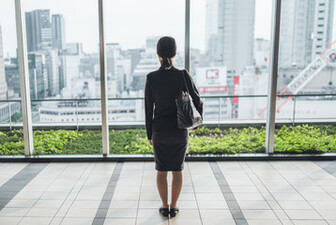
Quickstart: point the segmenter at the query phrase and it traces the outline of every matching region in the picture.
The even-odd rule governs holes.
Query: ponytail
[[[172,62],[171,58],[165,57],[163,58],[162,58],[161,62],[161,66],[166,70],[170,69],[171,65],[172,67]]]

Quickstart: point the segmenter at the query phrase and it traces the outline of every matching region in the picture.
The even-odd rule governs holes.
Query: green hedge
[[[224,154],[247,153],[259,153],[265,151],[265,127],[257,128],[251,127],[240,129],[211,129],[202,127],[198,129],[190,131],[189,142],[189,154]],[[336,152],[336,126],[326,125],[310,126],[306,125],[294,126],[283,126],[275,131],[275,153],[317,153]],[[102,142],[101,144],[102,136],[100,131],[91,131],[87,130],[81,131],[59,130],[36,130],[34,133],[34,155],[61,154],[101,154]],[[148,144],[145,129],[129,129],[125,130],[110,130],[110,154],[153,154],[152,147]],[[23,130],[14,130],[9,132],[0,132],[0,155],[13,155],[24,154]]]

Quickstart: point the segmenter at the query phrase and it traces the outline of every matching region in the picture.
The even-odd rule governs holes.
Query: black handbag
[[[186,92],[184,92],[182,87],[181,86],[180,92],[175,99],[176,104],[177,108],[177,124],[179,129],[191,129],[196,127],[202,124],[202,118],[200,114],[196,108],[193,102],[192,98],[189,93],[188,86],[185,79],[184,72],[183,70],[182,73],[183,80],[182,84],[186,87]]]

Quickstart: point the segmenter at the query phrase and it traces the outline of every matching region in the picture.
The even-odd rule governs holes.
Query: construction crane
[[[291,94],[295,95],[296,94],[304,88],[315,76],[331,62],[332,62],[336,59],[336,55],[334,51],[333,53],[332,47],[336,44],[336,40],[330,45],[311,62],[306,68],[299,73],[299,75],[294,78],[278,95],[287,94]],[[287,103],[292,97],[293,96],[289,96],[283,100],[278,106],[276,110],[278,112],[280,111],[281,107]],[[265,111],[267,107],[266,105],[258,114],[259,117],[261,117]],[[277,96],[276,101],[281,97]]]

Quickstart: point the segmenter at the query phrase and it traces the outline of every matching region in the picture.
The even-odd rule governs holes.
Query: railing
[[[216,95],[212,96],[201,96],[204,103],[204,122],[206,125],[219,126],[228,125],[259,124],[264,124],[266,121],[266,115],[262,118],[257,116],[259,110],[265,107],[267,95]],[[292,97],[291,104],[287,104],[288,107],[276,112],[276,123],[291,123],[293,124],[303,122],[336,122],[336,114],[334,113],[336,109],[336,93],[321,93],[319,94],[282,94],[277,95],[278,99],[283,98]],[[101,126],[101,117],[99,120],[81,121],[81,109],[92,109],[95,113],[96,118],[99,118],[100,110],[100,98],[90,98],[88,99],[37,99],[31,100],[33,117],[40,116],[38,110],[42,107],[49,109],[73,109],[73,121],[61,121],[63,122],[47,121],[44,122],[33,118],[33,127],[40,127],[74,126],[78,129],[83,126]],[[302,116],[301,101],[297,99],[310,97],[325,97],[316,101],[309,99],[305,100],[305,104],[311,102],[311,110],[316,110],[317,106],[321,105],[322,101],[335,101],[335,104],[325,104],[325,110],[330,112],[330,116],[318,114],[318,117]],[[11,100],[0,100],[0,103],[7,103],[8,112],[9,118],[0,120],[0,127],[5,128],[22,127],[22,121],[13,121],[13,106],[16,105],[16,111],[21,103],[19,99]],[[134,117],[138,114],[137,119],[121,120],[109,120],[109,125],[124,127],[138,126],[142,127],[144,124],[144,108],[135,108]],[[131,97],[129,98],[109,98],[109,108],[116,101],[141,101],[145,100],[141,97]],[[244,108],[250,110],[256,111],[251,117],[240,116],[244,110]],[[252,98],[259,98],[263,99],[253,101],[254,107],[244,106],[244,104],[251,104],[251,101],[245,102],[241,102],[245,99],[250,99]],[[61,107],[59,104],[54,104],[54,107],[43,105],[44,102],[56,103],[60,102],[64,103],[69,102]],[[235,101],[227,102],[227,100],[239,99],[239,104],[232,103]],[[97,102],[89,107],[87,107],[88,102]],[[56,115],[61,119],[63,115]],[[110,116],[116,113],[109,113]],[[315,109],[313,102],[316,103]],[[335,109],[329,108],[330,107],[335,107]],[[117,105],[114,109],[118,109]],[[238,110],[238,114],[234,113]],[[215,99],[219,100],[216,103]],[[259,107],[254,105],[259,104]]]

